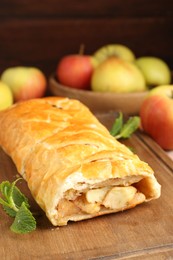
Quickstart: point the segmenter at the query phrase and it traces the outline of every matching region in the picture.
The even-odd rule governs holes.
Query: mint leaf
[[[32,214],[29,210],[27,206],[26,206],[24,202],[23,202],[17,213],[14,221],[10,228],[13,232],[23,234],[28,233],[35,230],[36,228],[36,223],[35,219]]]
[[[115,136],[120,133],[121,130],[123,126],[123,117],[122,112],[120,112],[118,118],[116,118],[114,122],[111,130],[110,131],[111,135]]]
[[[6,200],[7,200],[10,195],[10,193],[11,185],[9,181],[3,181],[0,185],[0,190]]]
[[[0,196],[0,203],[7,214],[12,217],[15,218],[14,222],[11,227],[11,230],[17,233],[27,233],[35,229],[36,227],[36,223],[35,219],[29,209],[30,205],[29,205],[27,197],[16,187],[16,182],[21,179],[17,179],[17,180],[11,183],[8,181],[3,181],[0,185],[0,191],[2,194],[3,199]]]
[[[27,207],[29,208],[30,206],[28,202],[28,200],[24,194],[22,193],[21,192],[16,186],[13,187],[13,191],[12,195],[14,203],[19,207],[20,207],[23,202],[24,202]]]
[[[0,202],[3,206],[3,207],[7,214],[11,216],[11,217],[15,217],[16,215],[16,213],[20,207],[23,201],[24,203],[25,201],[26,206],[29,207],[28,199],[25,197],[15,185],[16,185],[17,181],[19,181],[19,179],[17,179],[17,180],[11,183],[8,181],[3,181],[0,185],[0,190],[3,196],[4,200]]]
[[[122,129],[120,133],[120,137],[123,138],[129,138],[132,134],[133,133],[139,128],[140,124],[140,118],[137,116],[135,116],[128,119],[130,120],[126,121],[128,122],[124,124]]]
[[[10,202],[11,190],[12,185],[11,185],[9,181],[3,181],[0,185],[0,190],[3,196],[3,200],[1,197],[0,200],[0,204],[2,204],[3,208],[9,216],[14,217],[15,217],[16,213],[16,210],[13,209],[13,207]]]
[[[116,119],[110,132],[116,139],[124,138],[128,138],[139,128],[140,124],[140,118],[138,116],[130,117],[128,121],[124,124],[123,121],[123,117],[121,112],[119,116],[117,119]]]
[[[15,217],[17,212],[8,206],[4,205],[3,204],[3,208],[7,214],[11,217]]]
[[[13,204],[15,204],[17,209],[19,209],[23,202],[24,202],[27,207],[29,208],[30,206],[28,202],[28,199],[23,195],[25,194],[22,194],[20,190],[16,187],[17,186],[12,185],[16,183],[14,181],[13,184],[10,184],[9,182],[7,183],[6,183],[9,188],[10,186],[9,192],[8,190],[8,195],[12,196],[10,198],[10,200],[7,196],[8,203],[10,204],[6,205],[3,205],[3,208],[9,216],[14,217],[16,216],[17,210],[14,209]]]

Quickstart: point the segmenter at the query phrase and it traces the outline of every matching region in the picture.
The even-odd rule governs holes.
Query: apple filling
[[[75,220],[75,215],[89,215],[96,216],[104,214],[123,210],[129,208],[133,207],[138,204],[144,202],[146,198],[144,194],[140,192],[133,186],[107,186],[109,187],[94,188],[90,190],[83,191],[82,193],[71,189],[66,192],[63,199],[61,199],[58,205],[58,212],[59,218],[63,218],[67,220]]]

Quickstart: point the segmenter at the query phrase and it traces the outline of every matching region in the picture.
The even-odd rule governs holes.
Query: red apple
[[[13,94],[14,100],[15,102],[20,101],[21,101],[33,98],[39,98],[43,96],[44,96],[47,82],[46,83],[46,78],[42,71],[37,68],[33,67],[10,67],[12,68],[8,68],[2,73],[1,77],[1,81],[5,83],[11,90]]]
[[[167,86],[160,86],[153,89],[142,103],[140,111],[141,123],[143,130],[153,138],[163,149],[168,150],[172,150],[173,148],[173,85],[169,85]]]
[[[88,89],[90,86],[91,77],[94,69],[94,59],[92,56],[88,55],[81,55],[78,54],[74,55],[68,55],[62,58],[58,64],[57,66],[56,73],[57,78],[60,83],[66,86],[72,87],[73,88],[84,89]]]

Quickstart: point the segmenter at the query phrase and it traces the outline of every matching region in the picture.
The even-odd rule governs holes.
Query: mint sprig
[[[8,181],[3,181],[0,185],[0,191],[2,195],[2,197],[0,197],[0,203],[5,211],[9,216],[14,218],[14,221],[10,228],[13,232],[23,234],[28,233],[36,229],[36,221],[31,212],[29,209],[30,205],[29,205],[27,197],[16,187],[16,183],[20,180],[20,178],[11,183]]]
[[[10,228],[13,232],[18,233],[27,233],[32,231],[35,230],[36,226],[36,222],[34,217],[33,216],[31,212],[26,205],[25,202],[22,202],[21,206],[16,214],[14,221]]]
[[[130,117],[126,123],[123,122],[123,116],[122,112],[120,112],[118,117],[116,118],[110,131],[111,135],[115,137],[116,139],[125,138],[123,139],[128,138],[139,128],[140,124],[140,118],[137,116]]]

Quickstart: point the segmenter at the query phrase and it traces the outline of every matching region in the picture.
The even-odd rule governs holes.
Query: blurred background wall
[[[89,0],[85,1],[79,0],[44,0],[40,1],[30,0],[0,0],[0,74],[6,67],[18,65],[37,66],[48,76],[55,70],[58,60],[64,55],[70,54],[78,52],[81,44],[85,44],[85,54],[91,54],[98,48],[109,43],[121,43],[127,45],[135,52],[136,56],[153,55],[163,59],[173,68],[173,0],[105,0]]]

